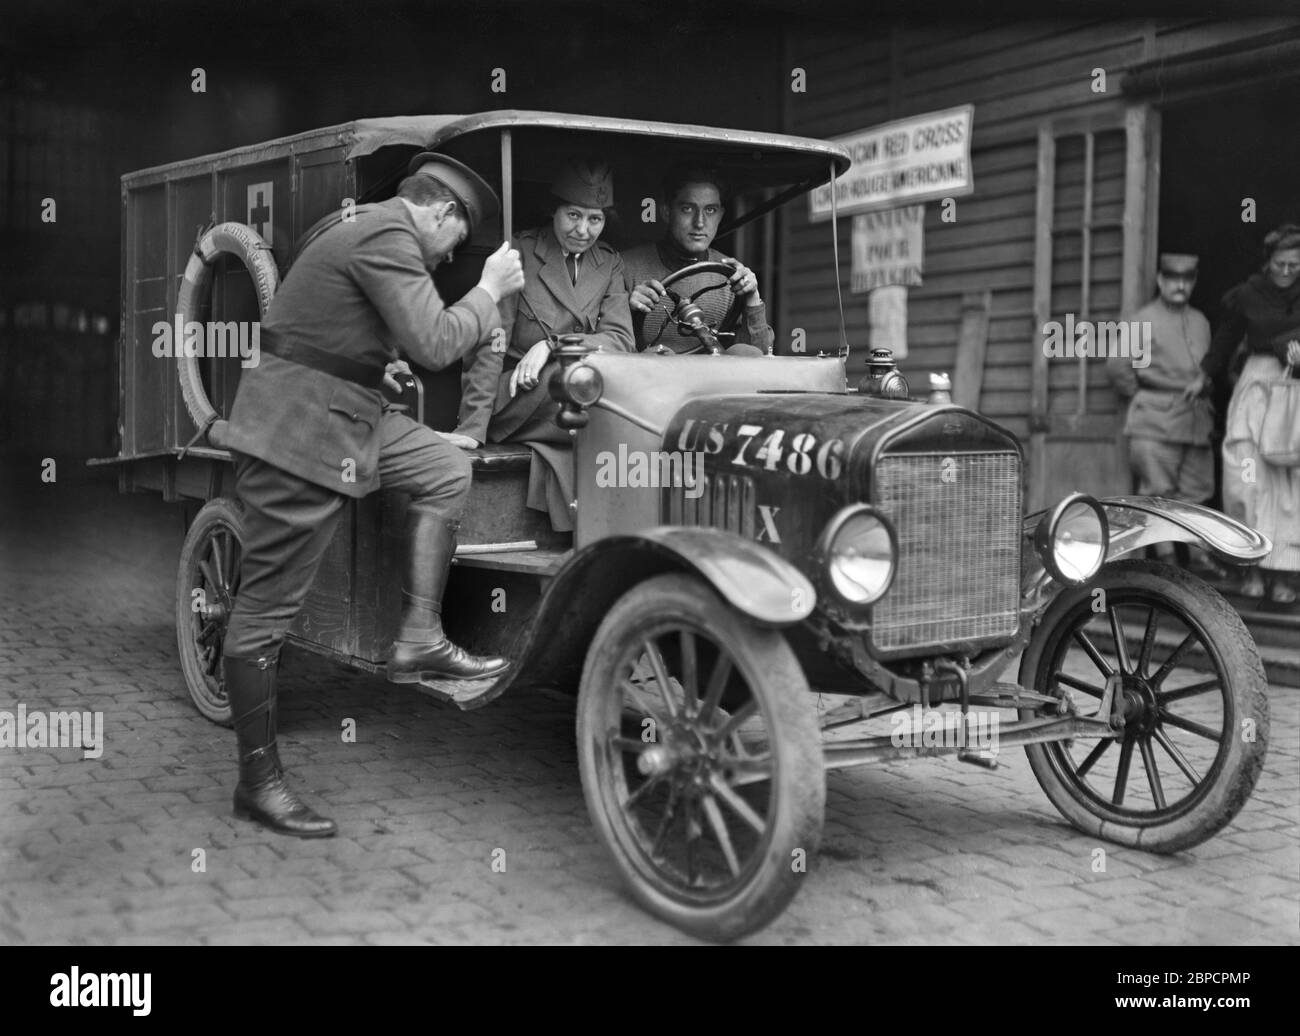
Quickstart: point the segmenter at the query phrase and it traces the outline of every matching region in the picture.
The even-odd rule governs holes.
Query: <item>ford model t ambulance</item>
[[[846,380],[847,345],[823,355],[595,353],[569,341],[549,387],[572,438],[577,480],[573,542],[557,540],[542,515],[525,507],[528,448],[494,445],[473,451],[474,487],[443,612],[449,636],[473,652],[507,655],[515,664],[494,684],[457,697],[463,709],[542,686],[575,691],[581,781],[594,825],[635,898],[657,916],[707,939],[735,939],[771,921],[795,894],[822,831],[826,769],[942,751],[988,766],[991,752],[922,735],[938,717],[999,716],[998,748],[1022,746],[1050,801],[1080,830],[1129,847],[1171,853],[1208,839],[1239,812],[1260,773],[1269,730],[1263,670],[1254,644],[1235,612],[1204,582],[1142,556],[1157,541],[1195,542],[1230,564],[1256,563],[1270,547],[1257,533],[1208,509],[1152,498],[1095,499],[1076,493],[1025,516],[1025,456],[1015,436],[968,408],[912,398],[885,354],[860,386]],[[494,182],[503,200],[502,225],[479,229],[469,255],[436,275],[448,302],[475,283],[482,257],[516,228],[518,215],[569,155],[600,152],[614,163],[622,197],[652,197],[663,170],[684,161],[718,168],[735,190],[724,235],[844,172],[850,160],[835,144],[768,133],[547,113],[496,111],[476,115],[363,120],[124,177],[120,487],[155,491],[192,509],[175,595],[181,678],[204,717],[229,721],[221,664],[223,630],[238,591],[242,515],[221,433],[244,357],[155,356],[156,321],[256,321],[291,265],[297,243],[314,223],[342,207],[391,197],[412,154],[435,149],[464,161]],[[402,496],[385,492],[351,503],[289,640],[359,670],[379,671],[397,626]],[[455,425],[459,373],[418,371],[406,397],[423,421],[443,431]],[[687,459],[688,477],[607,479],[610,458]],[[673,320],[713,344],[692,297],[672,293]],[[627,218],[623,248],[656,230]],[[707,263],[689,270],[724,282],[731,268]],[[825,276],[840,286],[829,233]]]

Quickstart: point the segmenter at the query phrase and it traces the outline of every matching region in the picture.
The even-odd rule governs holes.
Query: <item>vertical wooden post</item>
[[[979,409],[986,355],[992,292],[984,291],[963,293],[962,310],[952,385],[952,398],[955,403],[975,410]]]
[[[1031,336],[1030,454],[1030,480],[1028,505],[1032,511],[1043,507],[1045,494],[1046,436],[1048,428],[1048,367],[1042,344],[1042,329],[1051,316],[1051,293],[1054,207],[1055,141],[1050,124],[1045,122],[1039,127],[1033,301],[1033,326]]]
[[[1095,185],[1095,133],[1089,129],[1085,134],[1084,185],[1083,208],[1081,226],[1081,283],[1079,320],[1091,320],[1092,268],[1092,232]],[[1077,361],[1078,383],[1076,405],[1076,420],[1083,422],[1087,413],[1088,377],[1088,358],[1080,356]]]
[[[1148,234],[1149,221],[1148,202],[1149,179],[1147,117],[1147,106],[1134,104],[1128,108],[1125,115],[1126,153],[1121,296],[1121,312],[1131,313],[1143,303],[1144,287],[1151,279],[1155,262],[1153,234]]]
[[[513,189],[512,166],[512,133],[509,127],[502,129],[501,138],[502,202],[502,215],[503,239],[507,242],[511,241],[513,234]]]
[[[1126,318],[1142,305],[1151,281],[1157,260],[1156,224],[1158,217],[1158,204],[1153,196],[1158,189],[1159,167],[1158,120],[1148,120],[1148,105],[1131,105],[1125,113],[1126,152],[1122,263],[1121,308]],[[1116,421],[1114,444],[1117,471],[1127,470],[1128,443],[1123,431],[1124,421]]]
[[[762,218],[762,255],[761,259],[762,281],[761,292],[767,306],[768,323],[774,328],[774,334],[780,325],[778,321],[781,316],[774,307],[774,285],[776,281],[776,246],[775,237],[777,226],[777,220],[775,214],[769,210]],[[767,202],[773,195],[773,190],[769,188],[763,190],[762,201]],[[789,341],[788,327],[786,337]]]

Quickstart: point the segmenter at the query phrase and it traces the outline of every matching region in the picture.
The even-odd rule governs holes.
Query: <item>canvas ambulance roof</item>
[[[195,166],[218,169],[273,159],[283,155],[343,145],[349,160],[372,155],[388,147],[442,149],[477,166],[486,161],[485,175],[499,167],[501,130],[511,131],[516,172],[537,162],[543,167],[584,149],[607,152],[611,160],[624,167],[651,158],[655,167],[687,161],[710,165],[741,188],[799,185],[805,190],[830,180],[832,164],[837,176],[849,168],[851,158],[842,147],[825,141],[768,132],[597,116],[517,110],[500,110],[468,115],[409,116],[362,119],[129,173],[122,178],[125,186],[140,186],[192,172]]]

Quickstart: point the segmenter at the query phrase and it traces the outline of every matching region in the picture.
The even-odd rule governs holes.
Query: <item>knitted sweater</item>
[[[664,242],[653,242],[635,247],[622,253],[625,280],[628,290],[651,279],[662,281],[669,273],[698,259],[678,254]],[[664,307],[657,307],[649,314],[633,313],[637,349],[642,351],[657,341],[678,353],[695,351],[701,346],[695,335],[681,335],[674,323],[667,323]],[[729,285],[716,274],[687,276],[672,286],[672,290],[686,297],[707,286],[721,283],[721,288],[702,294],[697,301],[708,324],[715,325],[728,313],[736,298]],[[774,340],[774,332],[767,322],[765,305],[743,308],[743,316],[735,329],[737,342],[749,343],[764,351],[770,348]],[[714,249],[709,249],[706,258],[710,261],[720,261],[728,257]]]

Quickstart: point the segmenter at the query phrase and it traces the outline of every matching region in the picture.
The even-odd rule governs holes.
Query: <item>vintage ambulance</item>
[[[1209,585],[1143,555],[1157,541],[1197,542],[1229,564],[1255,564],[1270,547],[1256,532],[1208,509],[1154,498],[1066,496],[1046,511],[1024,515],[1025,455],[1015,436],[968,408],[912,397],[885,354],[859,387],[846,380],[847,342],[831,342],[807,355],[597,354],[568,341],[550,387],[572,436],[577,475],[576,529],[570,544],[524,504],[529,450],[497,445],[474,451],[474,493],[444,609],[449,636],[474,652],[507,654],[516,664],[495,684],[453,701],[464,709],[540,686],[575,692],[581,782],[595,827],[635,898],[657,916],[705,939],[736,939],[774,919],[808,877],[823,823],[825,770],[910,755],[945,753],[990,766],[997,752],[1022,745],[1048,798],[1079,830],[1126,846],[1167,853],[1197,845],[1228,824],[1248,799],[1264,760],[1269,726],[1264,673],[1253,641],[1237,615]],[[234,341],[225,358],[159,345],[155,325],[256,321],[291,265],[296,243],[322,216],[392,195],[413,153],[434,148],[471,164],[500,189],[503,217],[436,279],[449,301],[475,283],[483,256],[510,234],[567,155],[597,151],[614,161],[621,198],[654,197],[661,172],[682,160],[718,167],[736,190],[718,243],[773,279],[768,213],[845,171],[849,155],[827,142],[760,132],[541,112],[493,111],[480,114],[363,120],[124,176],[120,455],[115,458],[123,491],[154,490],[190,511],[175,593],[180,679],[203,716],[227,723],[221,664],[223,629],[239,591],[241,512],[220,431],[252,343]],[[404,498],[385,491],[351,503],[289,640],[360,671],[380,672],[395,629]],[[455,423],[459,371],[418,371],[405,397],[426,424],[448,431]],[[668,477],[608,479],[609,457],[650,456]],[[691,298],[674,294],[674,320],[708,341]],[[658,234],[629,211],[622,224],[624,248]],[[839,289],[833,218],[827,230],[826,281]],[[689,272],[725,279],[730,269],[707,263]]]

